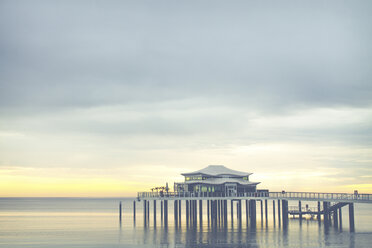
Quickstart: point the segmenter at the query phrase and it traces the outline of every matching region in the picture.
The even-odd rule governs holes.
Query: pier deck
[[[208,192],[192,193],[188,192],[180,193],[170,192],[166,193],[156,192],[138,192],[138,199],[151,200],[162,200],[166,199],[171,200],[201,200],[199,199],[208,200],[218,200],[222,199],[227,200],[232,200],[236,199],[243,200],[282,200],[305,201],[327,201],[331,202],[354,203],[368,203],[372,204],[372,194],[359,194],[337,193],[329,193],[307,192],[254,192],[250,193],[227,195],[229,194]]]
[[[331,225],[342,228],[342,208],[348,205],[349,219],[349,231],[355,232],[354,213],[354,203],[372,203],[372,194],[362,194],[303,192],[274,192],[262,191],[239,194],[228,194],[217,192],[162,192],[138,192],[137,201],[143,201],[144,217],[145,225],[148,225],[150,212],[150,201],[153,201],[154,219],[154,223],[156,219],[156,203],[158,199],[161,204],[161,219],[166,227],[168,224],[168,201],[173,202],[175,225],[178,226],[181,221],[182,201],[184,201],[187,224],[197,223],[197,216],[199,215],[200,226],[203,218],[203,202],[206,202],[207,209],[208,223],[216,225],[217,221],[221,225],[226,225],[228,221],[228,207],[231,215],[230,222],[234,221],[234,210],[235,206],[238,223],[242,222],[242,207],[244,201],[247,222],[249,218],[250,226],[255,229],[257,213],[256,210],[258,201],[260,206],[261,221],[265,220],[266,224],[268,219],[268,201],[271,200],[272,204],[273,217],[277,216],[279,224],[281,223],[285,229],[288,225],[288,216],[298,216],[301,222],[303,215],[309,214],[320,222],[323,219],[326,232]],[[306,203],[306,208],[301,204],[308,201],[317,201],[317,207],[309,207]],[[288,201],[298,201],[298,206],[288,207]],[[135,221],[135,200],[134,202],[133,217]],[[275,202],[277,202],[277,214],[275,208]],[[227,203],[230,199],[230,208]],[[119,210],[121,214],[121,204]]]

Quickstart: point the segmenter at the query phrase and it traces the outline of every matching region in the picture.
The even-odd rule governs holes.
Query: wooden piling
[[[214,212],[214,200],[211,200],[210,203],[210,212],[211,226],[214,226],[215,225]]]
[[[209,225],[210,219],[210,215],[209,217],[210,213],[210,208],[209,210],[210,206],[210,200],[207,200],[207,220]]]
[[[156,226],[156,200],[154,200],[153,203],[153,210],[154,222],[154,226]]]
[[[144,204],[143,208],[144,214],[143,213],[144,219],[143,217],[144,221],[144,226],[147,226],[147,201],[145,200],[143,200],[143,204]]]
[[[338,228],[338,209],[335,209],[333,213],[333,217],[334,225],[335,228]]]
[[[181,216],[182,218],[181,210],[182,206],[181,208],[182,201],[180,199],[178,204],[179,210],[178,212],[179,216],[179,224],[181,227],[181,218],[182,220]]]
[[[342,228],[342,208],[340,208],[339,211],[339,224],[341,230]]]
[[[231,200],[231,206],[230,210],[231,214],[231,222],[233,223],[234,216],[233,213],[234,212],[233,207],[234,207],[233,204],[233,200]]]
[[[266,198],[265,200],[265,218],[266,226],[268,223],[268,203]]]
[[[185,209],[186,215],[186,225],[189,225],[189,200],[186,200],[186,211]]]
[[[220,212],[221,226],[224,226],[224,207],[223,200],[219,200],[220,208]]]
[[[328,208],[329,208],[328,202],[325,202],[324,200],[323,205],[323,216],[325,229],[328,229],[329,227],[329,212]]]
[[[286,200],[282,200],[282,213],[283,227],[287,227],[288,225],[288,201]]]
[[[164,207],[163,205],[164,209],[164,224],[167,228],[168,224],[168,200],[164,200]]]
[[[136,216],[136,201],[133,201],[133,219],[135,222]]]
[[[176,227],[178,227],[178,201],[176,200],[174,200],[174,222]]]
[[[150,216],[150,202],[148,199],[147,204],[147,220],[148,224],[151,222],[149,221],[150,219],[149,220]]]
[[[273,200],[273,221],[275,227],[276,222],[275,209],[275,200]]]
[[[249,219],[248,221],[249,217],[249,207],[248,200],[245,200],[245,204],[246,208],[245,207],[246,212],[245,210],[246,214],[245,212],[246,216],[246,223],[248,226]]]
[[[249,204],[250,218],[250,224],[251,228],[255,228],[256,226],[256,200],[249,200]]]
[[[353,203],[349,203],[349,226],[350,232],[355,232],[355,228],[354,215],[354,205]]]
[[[161,199],[161,211],[160,209],[161,213],[161,223],[163,223],[164,218],[164,214],[163,211],[164,213],[163,206],[163,202]]]
[[[193,219],[195,227],[197,225],[197,221],[198,209],[197,210],[198,204],[197,200],[194,200],[194,221]]]
[[[225,200],[223,201],[224,209],[224,226],[227,227],[228,218],[227,209],[227,200]]]
[[[220,200],[216,200],[216,215],[217,223],[219,224],[221,223],[221,219],[220,212],[221,211],[220,206],[221,208],[220,204]]]
[[[238,200],[239,208],[239,225],[243,224],[242,223],[242,203],[241,199]]]
[[[120,202],[119,205],[119,219],[121,223],[122,220],[122,202]]]
[[[321,204],[319,200],[317,203],[318,210],[317,214],[317,218],[319,225],[321,222]]]
[[[281,203],[279,199],[278,201],[278,224],[280,227],[281,223],[281,204],[279,203]]]
[[[260,200],[261,210],[261,222],[263,222],[263,202],[264,201]]]
[[[202,200],[199,200],[199,223],[200,227],[202,227],[203,215],[203,204]]]
[[[302,204],[300,200],[298,204],[299,211],[299,215],[300,223],[302,222]]]

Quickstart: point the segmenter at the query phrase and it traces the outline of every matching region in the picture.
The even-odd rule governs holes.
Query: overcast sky
[[[253,172],[250,180],[262,182],[258,187],[273,190],[289,190],[351,192],[355,190],[372,193],[372,1],[182,1],[150,1],[0,1],[0,196],[128,196],[164,183],[183,180],[179,173],[200,169],[210,164],[223,164],[232,169]]]

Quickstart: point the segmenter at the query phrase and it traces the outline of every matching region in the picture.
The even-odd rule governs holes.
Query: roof
[[[227,183],[238,183],[242,185],[256,185],[260,183],[258,182],[252,182],[237,178],[207,178],[209,179],[201,180],[192,180],[184,182],[187,184],[192,184],[196,183],[203,184],[212,184],[216,185]]]
[[[248,176],[252,174],[252,173],[243,172],[230,169],[222,165],[210,165],[205,168],[200,170],[188,173],[182,173],[181,175],[185,176],[197,174],[201,174],[213,176],[225,175],[240,176]]]

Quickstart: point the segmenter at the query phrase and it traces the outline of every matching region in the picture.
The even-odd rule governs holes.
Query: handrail
[[[301,212],[318,212],[318,211],[317,207],[301,207]],[[299,207],[297,206],[289,206],[288,211],[291,212],[299,212]]]
[[[339,201],[339,200],[367,202],[372,202],[372,194],[360,194],[338,193],[331,193],[309,192],[286,192],[251,192],[241,193],[227,194],[223,192],[138,192],[138,198],[175,198],[173,197],[182,198],[193,198],[224,197],[239,197],[262,198],[289,199],[297,200],[298,199],[323,200],[335,200]]]

